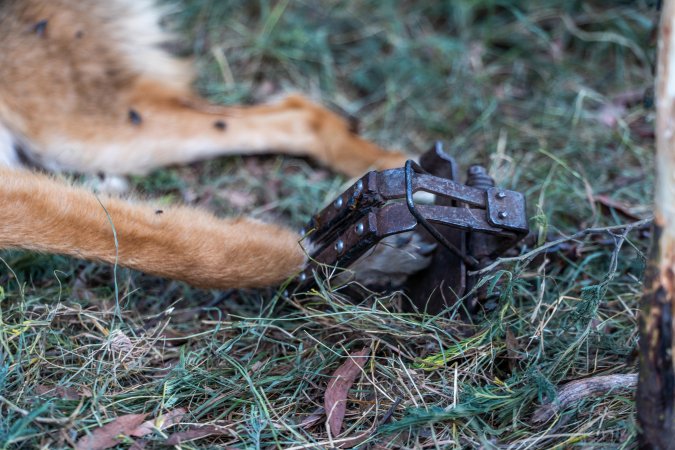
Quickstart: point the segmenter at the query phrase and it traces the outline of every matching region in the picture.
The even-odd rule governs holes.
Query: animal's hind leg
[[[199,210],[183,207],[156,208],[149,204],[135,203],[104,197],[98,197],[82,188],[72,187],[41,174],[0,168],[0,176],[3,186],[0,190],[0,204],[4,207],[0,228],[0,248],[16,248],[69,255],[76,257],[113,263],[158,275],[183,280],[198,287],[229,288],[259,287],[277,285],[301,269],[305,261],[305,254],[298,242],[299,236],[281,227],[247,219],[219,219]]]
[[[176,98],[169,95],[147,95],[143,89],[137,89],[142,94],[130,96],[127,110],[118,111],[117,116],[104,121],[87,117],[75,118],[75,126],[68,125],[41,133],[40,155],[59,167],[86,172],[101,171],[114,174],[143,173],[161,166],[198,160],[229,154],[251,154],[275,152],[310,157],[338,171],[355,177],[372,168],[379,169],[401,166],[406,158],[400,153],[388,152],[351,132],[347,120],[299,96],[291,96],[276,104],[264,106],[242,107],[224,107],[206,104],[202,101]]]

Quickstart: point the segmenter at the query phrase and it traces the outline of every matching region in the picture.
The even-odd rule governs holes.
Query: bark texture
[[[675,97],[675,45],[673,33],[675,18],[675,0],[666,0],[663,5],[658,46],[658,65],[656,85],[657,113],[656,137],[657,143],[657,171],[653,249],[645,283],[645,290],[642,301],[640,319],[640,370],[637,400],[638,420],[641,430],[639,441],[641,449],[675,449],[675,371],[673,365],[673,312],[675,289],[675,274],[673,270],[675,259],[675,119],[674,115]]]

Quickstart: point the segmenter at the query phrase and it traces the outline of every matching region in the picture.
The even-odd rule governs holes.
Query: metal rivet
[[[502,191],[499,191],[496,195],[497,198],[500,199],[504,199],[506,197],[506,193]]]
[[[341,208],[343,205],[343,199],[342,197],[338,197],[335,201],[334,204],[335,208]]]
[[[508,213],[504,211],[501,211],[498,213],[498,217],[501,219],[506,219],[508,217]]]
[[[356,224],[355,231],[358,235],[362,235],[364,232],[365,228],[363,223]]]
[[[306,280],[307,276],[306,273],[301,273],[298,278],[301,282]]]
[[[339,255],[341,253],[344,251],[344,243],[342,240],[338,240],[335,245],[335,249]]]
[[[364,181],[360,180],[356,183],[356,189],[359,190],[363,189],[363,182]]]

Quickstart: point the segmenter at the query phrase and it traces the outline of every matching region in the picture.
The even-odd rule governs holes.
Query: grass
[[[327,289],[282,300],[274,290],[211,292],[121,269],[115,281],[111,267],[52,256],[3,251],[0,272],[0,448],[67,448],[86,431],[127,413],[147,413],[152,417],[183,407],[188,411],[179,427],[147,436],[147,448],[162,448],[163,434],[187,429],[192,424],[221,424],[226,433],[183,444],[182,448],[330,448],[324,423],[302,426],[320,408],[329,377],[351,352],[367,346],[372,354],[351,391],[342,438],[372,431],[358,448],[635,448],[635,401],[629,392],[610,393],[575,404],[547,424],[532,423],[532,412],[564,382],[601,375],[636,372],[637,313],[649,236],[644,230],[586,235],[532,259],[502,265],[494,275],[504,283],[499,305],[477,317],[470,331],[451,314],[435,317],[400,313],[398,294],[377,294],[351,300]],[[487,164],[500,185],[522,191],[527,196],[532,229],[540,243],[589,228],[613,226],[649,216],[653,189],[653,110],[641,94],[653,84],[655,5],[647,1],[586,2],[463,0],[453,2],[305,1],[184,0],[171,3],[167,24],[179,31],[181,52],[192,54],[199,71],[197,89],[216,102],[255,102],[289,90],[302,91],[361,119],[363,134],[386,146],[420,153],[439,138],[464,166],[475,161]],[[228,158],[164,170],[132,182],[142,195],[198,204],[219,214],[247,214],[298,226],[342,188],[342,179],[305,160],[270,156]],[[600,195],[626,206],[633,219],[594,200]],[[617,96],[637,92],[636,101],[615,107]],[[394,404],[392,419],[384,425],[378,422]]]

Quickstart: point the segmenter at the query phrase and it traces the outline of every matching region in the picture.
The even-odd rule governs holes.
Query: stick
[[[539,407],[534,413],[532,419],[533,423],[545,423],[562,411],[584,399],[591,397],[595,397],[611,393],[621,394],[627,392],[634,392],[637,385],[637,374],[615,374],[595,377],[572,381],[565,384],[559,388],[555,400]]]

